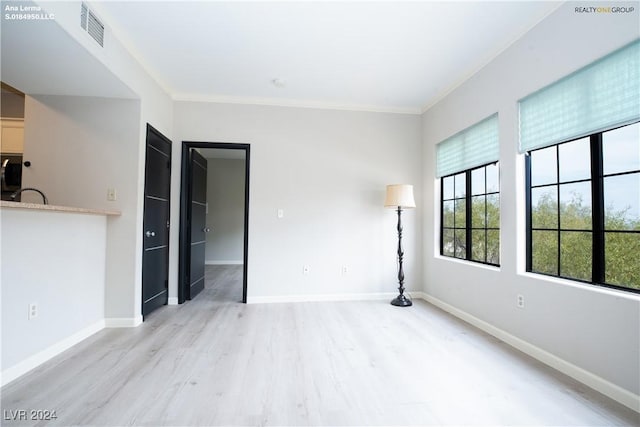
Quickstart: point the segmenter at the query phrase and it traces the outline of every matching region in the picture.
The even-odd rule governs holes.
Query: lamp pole
[[[398,286],[399,295],[391,301],[391,305],[403,307],[411,306],[412,302],[410,298],[405,297],[404,292],[404,279],[403,262],[404,252],[402,246],[402,230],[401,215],[404,208],[415,208],[416,206],[413,194],[413,186],[408,184],[393,184],[387,186],[384,206],[388,208],[396,208],[398,219],[397,223],[398,241],[397,253],[398,265],[398,276],[399,288]]]
[[[397,253],[398,257],[398,269],[399,295],[391,301],[391,304],[395,306],[401,306],[403,307],[412,305],[412,302],[404,296],[404,280],[403,261],[403,257],[404,253],[402,247],[402,230],[401,217],[402,209],[400,205],[397,208],[398,223],[397,221],[398,243]]]

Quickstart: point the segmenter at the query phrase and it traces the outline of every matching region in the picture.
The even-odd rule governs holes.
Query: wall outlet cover
[[[28,307],[28,319],[30,320],[34,319],[38,317],[38,307],[37,303],[30,303]]]

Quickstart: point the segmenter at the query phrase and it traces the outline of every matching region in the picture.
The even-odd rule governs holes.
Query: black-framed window
[[[499,170],[498,163],[496,162],[441,178],[441,216],[440,255],[498,266],[500,261],[499,257],[500,243],[500,219]]]
[[[640,122],[528,152],[526,158],[527,182],[527,271],[576,280],[611,287],[640,292]]]

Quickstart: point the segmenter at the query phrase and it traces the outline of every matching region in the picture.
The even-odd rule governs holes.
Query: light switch
[[[109,188],[107,191],[107,200],[110,201],[116,201],[117,199],[117,193],[115,188]]]
[[[284,217],[284,210],[282,209],[278,209],[277,212],[277,216],[280,220],[281,219]]]

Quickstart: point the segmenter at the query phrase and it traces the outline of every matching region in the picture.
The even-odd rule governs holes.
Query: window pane
[[[455,202],[455,228],[466,228],[466,199],[456,199]]]
[[[640,233],[605,233],[605,282],[609,284],[627,287],[635,289],[640,289],[640,262],[637,255],[640,254]]]
[[[455,176],[455,197],[457,198],[466,196],[466,175],[465,173],[461,173],[456,175]]]
[[[566,184],[560,185],[560,227],[563,229],[576,229],[591,230],[592,226],[591,181],[571,184]]]
[[[500,217],[499,210],[498,165],[494,164],[459,173],[451,177],[443,178],[442,185],[442,255],[473,261],[486,262],[488,256],[487,249],[488,222],[495,230],[490,231],[492,240],[491,263],[499,265],[499,227]],[[491,204],[491,212],[487,213],[487,203]],[[470,239],[467,246],[467,237]]]
[[[557,188],[554,186],[549,187],[537,188],[531,189],[531,197],[532,227],[536,228],[557,229],[558,225]]]
[[[559,150],[559,162],[560,182],[564,182],[585,179],[589,179],[591,174],[590,153],[590,137],[562,144],[558,146]]]
[[[640,169],[640,123],[631,125],[603,133],[603,169],[605,174],[630,171]]]
[[[443,180],[443,190],[442,199],[444,200],[453,199],[454,195],[454,178],[455,177],[451,176],[450,177],[442,178]]]
[[[485,235],[486,231],[483,229],[481,230],[472,230],[472,260],[483,262],[485,262]]]
[[[452,201],[447,201],[443,202],[443,211],[442,216],[443,214],[442,222],[443,220],[443,227],[454,227],[454,201],[450,200]]]
[[[460,258],[466,258],[466,230],[461,230],[455,229],[455,257]]]
[[[561,232],[560,240],[561,244],[561,257],[560,276],[589,281],[592,279],[592,233],[588,232],[573,232]]]
[[[471,172],[472,178],[471,176],[472,182],[472,195],[477,195],[485,193],[485,167],[476,169]]]
[[[493,194],[487,196],[487,220],[486,218],[488,228],[500,228],[500,205],[499,194]]]
[[[485,228],[485,196],[473,196],[472,199],[472,228]]]
[[[542,273],[556,275],[558,274],[558,262],[557,243],[558,233],[554,231],[532,231],[532,271]]]
[[[548,184],[557,182],[557,167],[556,146],[552,146],[544,149],[533,151],[531,153],[531,184],[535,186],[538,185]]]
[[[640,173],[633,173],[633,174],[604,177],[605,226],[605,228],[611,230],[640,230]]]
[[[449,256],[454,256],[454,231],[450,229],[443,229],[443,242],[442,255]]]
[[[500,262],[500,255],[499,251],[500,249],[499,230],[487,230],[487,243],[486,262],[498,265]]]
[[[486,188],[487,193],[495,192],[499,192],[499,171],[498,164],[494,164],[486,166],[486,184],[487,190]]]

